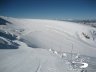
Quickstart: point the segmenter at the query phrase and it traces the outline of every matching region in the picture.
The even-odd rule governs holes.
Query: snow
[[[13,24],[8,24],[2,29],[2,27],[0,27],[2,31],[3,30],[7,32],[10,32],[10,34],[15,35],[17,36],[18,40],[15,41],[19,44],[20,44],[20,46],[19,48],[14,50],[10,49],[11,50],[3,49],[0,50],[0,71],[3,72],[41,72],[80,72],[82,69],[83,68],[87,69],[87,71],[92,72],[96,72],[96,69],[92,66],[95,65],[96,68],[96,66],[96,59],[95,61],[96,55],[96,41],[95,39],[96,35],[90,32],[92,31],[96,32],[96,29],[90,26],[85,25],[76,23],[69,22],[63,21],[51,20],[33,19],[23,19],[7,17],[1,17],[8,21],[12,23]],[[76,69],[73,68],[70,61],[71,60],[81,61],[79,55],[83,56],[84,60],[81,64],[83,64],[83,65]],[[91,60],[88,59],[88,62],[86,57],[90,58]],[[73,55],[73,54],[78,54],[74,56]],[[72,46],[73,44],[73,48],[72,50]],[[94,36],[94,40],[93,38]],[[72,56],[74,57],[71,57]]]
[[[84,65],[79,67],[81,68],[87,68],[88,67],[88,63],[83,63],[82,64]]]
[[[73,71],[70,69],[68,64],[66,64],[66,62],[58,56],[56,54],[52,53],[51,54],[48,50],[42,49],[35,49],[28,47],[25,43],[17,41],[15,41],[21,45],[19,48],[20,49],[12,50],[0,50],[0,71],[3,72],[23,72],[21,71],[26,72],[26,71],[31,72],[61,72],[66,71],[71,72],[75,72],[73,69]]]
[[[1,40],[0,41],[1,42],[2,39],[2,43],[4,41],[8,43],[8,45],[11,45],[10,41],[9,41],[5,38],[4,37],[0,37]]]

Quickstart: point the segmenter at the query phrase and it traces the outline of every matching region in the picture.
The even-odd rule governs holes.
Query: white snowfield
[[[18,40],[21,40],[16,42],[20,44],[20,47],[17,49],[1,49],[0,52],[0,72],[81,72],[82,70],[82,68],[87,68],[87,71],[90,72],[96,72],[96,28],[91,27],[86,25],[75,23],[63,21],[50,20],[38,19],[23,19],[7,17],[1,17],[4,19],[12,23],[13,24],[7,24],[5,28],[2,29],[16,35],[17,35]],[[82,65],[78,66],[81,68],[76,69],[72,69],[72,67],[70,63],[66,61],[67,54],[65,53],[72,53],[70,52],[94,58],[93,61],[94,62],[86,61],[81,63]],[[88,64],[87,62],[88,62],[90,63]],[[21,41],[23,42],[20,42]]]

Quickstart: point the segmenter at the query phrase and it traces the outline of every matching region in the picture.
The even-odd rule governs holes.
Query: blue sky
[[[34,19],[38,18],[41,19],[39,18],[44,19],[96,19],[96,0],[0,0],[0,15],[5,16],[17,17],[24,18],[36,18]]]

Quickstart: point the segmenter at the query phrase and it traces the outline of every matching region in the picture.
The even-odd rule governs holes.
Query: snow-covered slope
[[[66,62],[64,62],[64,65],[62,65],[62,58],[60,58],[60,61],[58,62],[57,60],[59,60],[59,58],[57,59],[55,57],[57,57],[57,55],[55,57],[54,56],[51,56],[49,55],[50,52],[48,50],[52,49],[53,51],[55,51],[55,52],[51,52],[56,54],[59,53],[59,54],[66,53],[70,54],[70,53],[73,53],[71,54],[72,55],[72,54],[79,54],[85,57],[91,58],[92,57],[93,59],[91,60],[91,63],[90,60],[87,61],[87,59],[83,61],[88,62],[90,65],[89,65],[89,68],[87,69],[90,72],[91,71],[91,72],[95,72],[96,70],[94,70],[95,68],[94,69],[92,65],[94,65],[94,67],[96,67],[96,63],[94,63],[95,62],[95,58],[96,58],[96,29],[92,27],[86,25],[83,25],[83,24],[82,25],[77,23],[67,22],[66,21],[56,21],[56,20],[42,20],[42,19],[19,19],[19,18],[17,19],[18,18],[4,17],[2,16],[1,18],[7,21],[10,22],[10,23],[7,23],[6,25],[0,25],[0,30],[3,30],[13,34],[12,34],[17,36],[17,40],[21,41],[27,44],[28,45],[26,48],[24,47],[25,49],[22,49],[23,47],[20,47],[18,50],[14,50],[14,53],[16,51],[16,56],[15,56],[16,58],[20,58],[21,59],[20,57],[23,55],[27,58],[27,56],[29,56],[29,59],[25,61],[28,61],[28,62],[26,62],[28,64],[30,63],[30,60],[29,59],[32,59],[32,62],[34,62],[34,63],[31,64],[36,64],[36,63],[39,63],[39,60],[38,60],[39,58],[38,58],[40,56],[40,59],[43,59],[44,58],[46,61],[44,61],[46,63],[43,65],[43,67],[40,68],[40,66],[39,65],[34,65],[31,67],[35,66],[34,69],[33,69],[34,71],[33,72],[52,72],[52,71],[47,71],[48,69],[47,67],[46,68],[44,66],[48,65],[48,67],[50,67],[49,62],[52,61],[51,64],[53,65],[53,67],[55,67],[55,68],[52,69],[53,70],[53,72],[64,72],[64,70],[65,70],[65,72],[66,72],[67,69],[66,70],[64,69],[63,71],[63,67],[62,66],[64,66],[65,68]],[[2,63],[1,64],[2,64],[1,68],[2,72],[7,72],[5,70],[3,70],[4,67],[2,67],[4,62],[9,62],[5,60],[3,61],[4,58],[2,60]],[[2,55],[5,53],[6,54],[6,52],[8,50],[4,51],[4,53],[2,52],[2,55],[0,55],[0,57],[2,57]],[[39,70],[39,71],[35,71],[36,70],[36,68],[38,68],[38,66],[39,66],[40,70],[38,69],[37,70]],[[14,55],[12,55],[10,60],[12,60],[12,58],[14,58]],[[22,70],[17,70],[15,69],[16,71],[13,72],[18,72]],[[8,51],[8,54],[11,55],[11,53],[10,53],[11,51]],[[38,59],[37,58],[38,62],[34,62],[36,60],[36,57],[38,58]],[[28,68],[30,72],[31,71],[31,68],[30,67]],[[20,69],[21,69],[27,66],[24,66],[24,67],[20,67]],[[35,58],[31,58],[31,54],[33,57],[35,57]],[[46,54],[48,54],[48,57],[46,57]],[[58,66],[58,67],[56,67],[54,66],[54,63],[56,66]],[[73,72],[78,72],[78,71],[75,71],[73,70]],[[70,62],[70,55],[68,59],[69,59]],[[7,67],[5,63],[4,66]],[[59,70],[57,68],[60,66]],[[21,52],[24,51],[21,55]],[[4,50],[0,50],[0,52]],[[5,55],[5,59],[6,59],[6,55]],[[68,71],[67,72],[70,72],[70,70]],[[51,55],[54,55],[54,54],[51,54]],[[7,68],[10,69],[10,67]],[[44,70],[41,69],[44,68]],[[8,70],[12,72],[11,70]],[[33,52],[32,54],[31,51]],[[47,61],[48,58],[49,60]],[[17,61],[16,62],[20,63]],[[40,53],[40,55],[38,53]],[[20,56],[18,54],[20,54]],[[72,56],[73,58],[75,58]],[[43,58],[41,58],[42,56]],[[56,68],[57,70],[55,70]],[[33,53],[36,52],[36,53]],[[35,57],[36,54],[36,57]],[[43,63],[40,63],[43,64]],[[18,67],[18,64],[17,64]]]

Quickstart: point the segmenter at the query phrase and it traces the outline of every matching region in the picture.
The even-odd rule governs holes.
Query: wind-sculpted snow
[[[0,49],[0,72],[96,72],[96,29],[92,27],[75,23],[63,21],[50,20],[32,19],[20,19],[4,17],[2,18],[7,21],[13,23],[3,26],[1,24],[0,29],[0,45],[3,44],[0,48],[4,47],[7,48],[7,45],[11,45],[16,46],[19,48],[17,49],[10,49],[15,47],[9,46],[10,50],[6,49]]]

